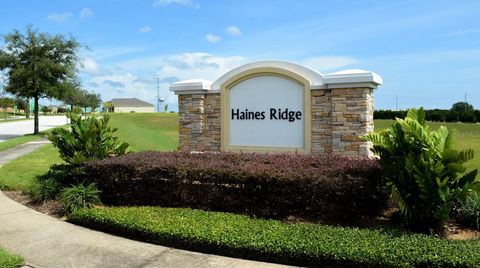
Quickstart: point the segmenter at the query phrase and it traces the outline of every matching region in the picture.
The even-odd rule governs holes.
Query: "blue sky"
[[[268,59],[288,60],[305,65],[323,73],[356,68],[376,72],[384,78],[384,84],[375,91],[376,109],[395,109],[395,99],[397,95],[399,109],[422,106],[429,108],[449,108],[454,102],[463,101],[466,92],[469,103],[480,109],[480,1],[300,1],[265,0],[221,1],[189,0],[87,1],[33,1],[3,1],[0,11],[0,35],[16,29],[24,30],[29,23],[43,32],[69,34],[90,48],[81,50],[83,65],[80,74],[83,88],[101,93],[103,99],[108,100],[114,97],[136,97],[155,104],[156,96],[156,77],[161,78],[160,95],[167,98],[170,108],[176,109],[176,97],[168,91],[169,84],[179,80],[198,78],[214,80],[230,69],[249,62]]]

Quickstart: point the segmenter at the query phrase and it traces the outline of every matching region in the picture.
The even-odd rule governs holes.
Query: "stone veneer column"
[[[184,151],[198,151],[201,147],[201,141],[203,137],[204,109],[205,94],[197,94],[193,95],[189,94],[188,94],[178,96],[179,110],[179,150]]]
[[[332,107],[330,97],[331,99],[331,90],[327,89],[322,89],[320,90],[312,90],[311,94],[311,98],[312,102],[311,105],[312,130],[311,141],[311,154],[330,154],[332,151],[332,122],[331,115]]]
[[[332,131],[332,153],[341,155],[357,157],[364,156],[371,156],[370,148],[371,144],[360,139],[359,136],[364,135],[373,130],[373,89],[369,88],[346,88],[344,89],[332,89],[331,103],[332,107],[331,117],[332,121],[331,125]]]
[[[179,104],[179,150],[184,151],[219,151],[221,143],[220,108],[220,94],[186,94],[178,96]]]

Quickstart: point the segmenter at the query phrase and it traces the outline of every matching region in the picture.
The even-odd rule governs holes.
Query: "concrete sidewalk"
[[[46,144],[51,143],[46,138],[42,138],[36,141],[33,141],[22,144],[4,151],[0,151],[0,167],[6,163],[15,159],[22,156],[32,152]]]
[[[186,251],[135,241],[102,233],[74,225],[40,213],[24,206],[10,199],[0,192],[0,244],[24,257],[29,265],[36,267],[47,267],[51,268],[58,267],[277,267],[278,265],[219,256]]]

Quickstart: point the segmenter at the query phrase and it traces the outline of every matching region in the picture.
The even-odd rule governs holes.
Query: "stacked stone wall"
[[[372,144],[362,141],[359,137],[373,130],[373,88],[343,88],[341,89],[323,89],[311,91],[311,113],[312,117],[311,128],[311,154],[336,154],[355,157],[362,156],[371,156],[369,149]],[[179,95],[179,109],[180,131],[179,150],[186,151],[221,151],[221,114],[220,93],[213,94],[191,94]]]

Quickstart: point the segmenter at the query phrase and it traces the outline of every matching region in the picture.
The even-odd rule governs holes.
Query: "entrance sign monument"
[[[382,78],[374,73],[361,70],[349,70],[328,74],[322,74],[297,64],[280,61],[262,61],[243,65],[228,72],[213,82],[201,79],[181,81],[171,85],[170,90],[178,94],[179,106],[180,134],[179,149],[185,151],[286,152],[325,154],[336,154],[348,156],[370,156],[370,143],[360,140],[359,137],[373,130],[373,90],[382,83]]]

